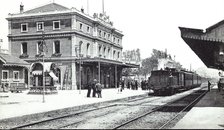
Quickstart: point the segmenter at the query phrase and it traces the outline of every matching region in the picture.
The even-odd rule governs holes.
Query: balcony
[[[63,54],[59,53],[56,53],[52,54],[52,57],[59,57]]]
[[[30,56],[26,53],[24,53],[20,55],[19,58],[28,58]]]
[[[44,56],[44,54],[42,53],[37,54],[35,56],[36,58],[40,58]]]

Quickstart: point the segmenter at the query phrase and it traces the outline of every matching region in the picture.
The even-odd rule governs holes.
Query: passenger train
[[[149,88],[153,90],[155,95],[161,95],[165,94],[172,95],[178,91],[181,90],[186,90],[194,88],[200,86],[202,82],[202,77],[201,77],[197,74],[193,72],[181,70],[180,71],[175,69],[166,68],[165,70],[155,70],[151,72],[151,75],[148,80],[149,86]]]

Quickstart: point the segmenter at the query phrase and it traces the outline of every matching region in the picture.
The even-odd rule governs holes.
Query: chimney
[[[24,11],[24,6],[21,2],[20,7],[20,13],[23,13]]]
[[[84,8],[82,6],[81,11],[83,14],[84,12]]]

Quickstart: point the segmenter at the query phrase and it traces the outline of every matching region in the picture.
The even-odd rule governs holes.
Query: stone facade
[[[99,80],[106,87],[116,87],[116,84],[119,80],[121,73],[122,67],[122,41],[123,33],[113,27],[111,22],[104,12],[99,15],[94,13],[94,18],[73,8],[69,9],[55,3],[51,3],[28,11],[22,11],[17,14],[9,14],[7,19],[9,24],[9,50],[12,55],[19,57],[30,63],[35,63],[42,62],[43,60],[40,54],[40,45],[44,40],[45,46],[44,47],[44,62],[54,62],[59,73],[55,75],[59,77],[58,84],[60,84],[59,89],[78,89],[80,78],[81,77],[82,88],[85,88],[88,83],[95,78]],[[33,75],[31,75],[31,86],[33,83]],[[99,71],[99,62],[101,62],[101,67]],[[54,6],[54,10],[48,8],[52,8]],[[81,62],[81,69],[80,66],[80,60]]]

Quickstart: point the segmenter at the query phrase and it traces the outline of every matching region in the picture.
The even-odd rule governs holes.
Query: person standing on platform
[[[97,80],[95,79],[94,78],[92,86],[93,92],[92,97],[96,97],[96,86]]]
[[[128,81],[127,84],[127,88],[130,89],[130,81]]]
[[[210,91],[211,84],[209,80],[208,83],[208,91]]]
[[[88,92],[87,93],[87,97],[90,97],[92,86],[89,82],[87,85]]]
[[[138,81],[136,79],[135,84],[135,90],[138,90]]]
[[[96,85],[96,92],[98,96],[98,98],[102,98],[102,93],[101,95],[102,89],[102,85],[98,82]]]

